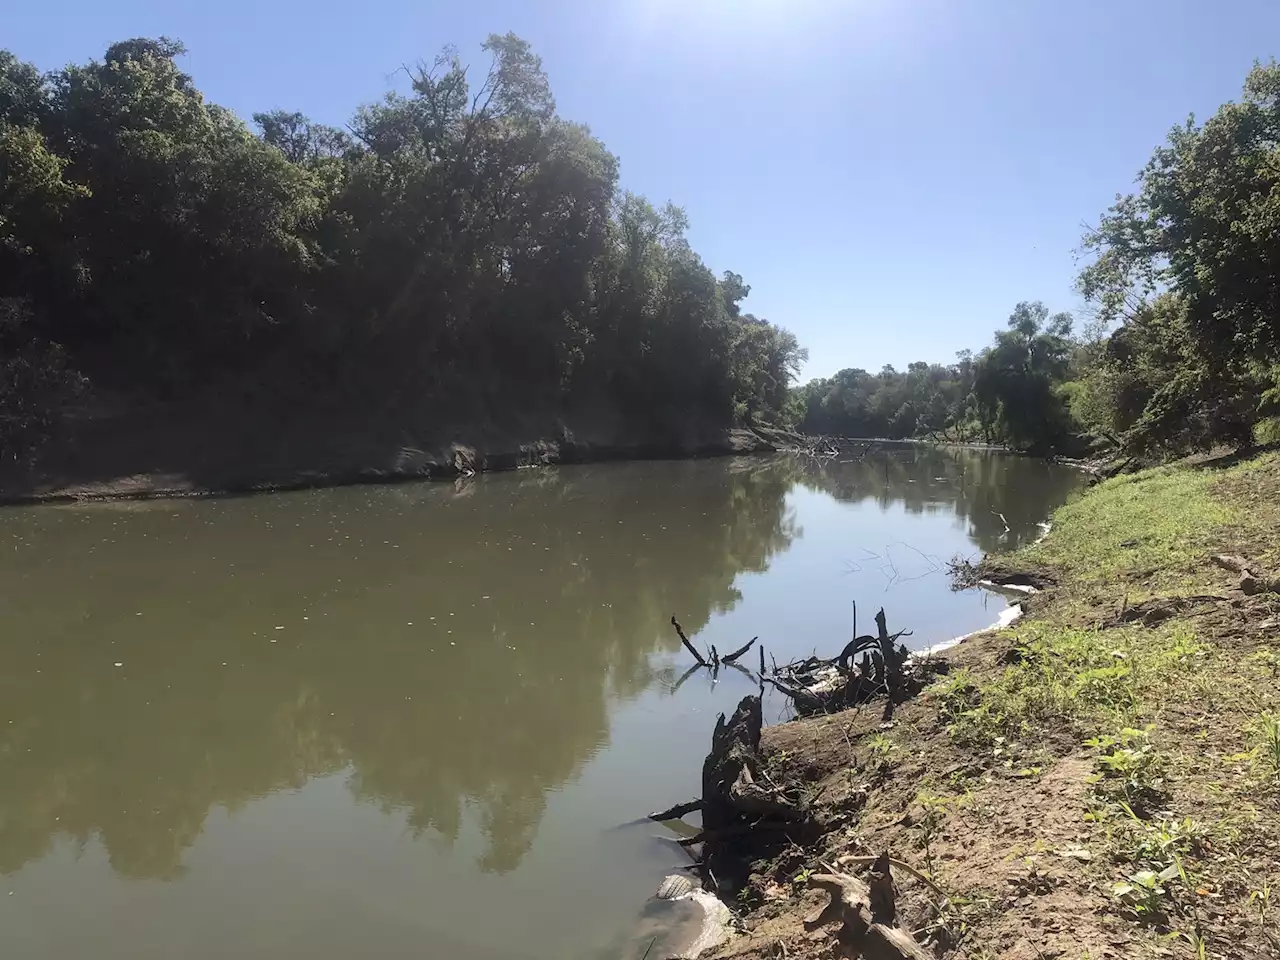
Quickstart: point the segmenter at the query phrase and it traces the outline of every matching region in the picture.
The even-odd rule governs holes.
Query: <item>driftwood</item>
[[[821,461],[837,461],[841,463],[861,461],[871,454],[879,451],[883,445],[880,441],[832,436],[801,436],[796,438],[794,443],[782,448],[783,451],[805,456]]]
[[[1245,558],[1234,555],[1218,554],[1211,558],[1216,565],[1240,575],[1238,586],[1241,591],[1247,595],[1252,595],[1271,592],[1280,592],[1280,580],[1266,576],[1259,568]]]
[[[699,666],[708,666],[708,662],[697,650],[691,643],[685,634],[682,627],[673,615],[670,622],[676,631],[681,642],[697,662]]]
[[[1239,556],[1223,554],[1219,554],[1212,557],[1213,562],[1220,567],[1239,574],[1249,573],[1253,572],[1249,561]]]
[[[754,637],[743,646],[721,658],[721,662],[725,664],[733,664],[743,655],[748,652],[755,643],[758,637]]]
[[[703,805],[701,800],[697,799],[677,804],[664,810],[651,813],[647,816],[648,820],[660,822],[680,819],[689,813],[701,810]]]
[[[837,921],[841,923],[838,939],[848,955],[873,960],[932,960],[933,955],[918,943],[909,932],[898,925],[894,889],[890,869],[890,858],[886,853],[877,858],[866,881],[850,874],[838,873],[815,874],[809,878],[810,884],[830,892],[830,902],[817,914],[806,920],[806,927],[813,928]]]
[[[745,869],[750,857],[743,854],[757,846],[764,835],[785,843],[793,831],[798,838],[808,823],[807,805],[798,797],[791,796],[771,783],[764,773],[759,747],[763,722],[760,696],[748,696],[743,698],[730,718],[720,715],[713,733],[711,749],[704,762],[702,773],[702,833],[691,842],[702,844],[703,862],[709,872],[740,886],[745,880]]]
[[[830,713],[862,704],[882,695],[885,701],[885,720],[890,718],[894,705],[917,693],[934,674],[945,667],[942,661],[913,659],[905,647],[897,644],[900,639],[911,634],[905,630],[889,634],[884,612],[882,608],[876,616],[877,635],[855,636],[834,659],[810,657],[779,667],[775,662],[771,677],[762,678],[792,700],[798,714]],[[856,634],[856,604],[854,610]]]

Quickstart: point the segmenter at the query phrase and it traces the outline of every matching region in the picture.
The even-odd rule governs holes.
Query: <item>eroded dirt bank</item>
[[[476,473],[542,465],[648,459],[679,459],[771,452],[775,445],[759,432],[707,424],[627,424],[602,415],[566,422],[540,416],[500,427],[479,422],[455,426],[436,424],[417,430],[396,428],[389,423],[248,418],[240,421],[217,410],[206,417],[132,414],[117,421],[87,422],[67,431],[30,463],[0,463],[0,504],[96,499],[196,496],[461,477]]]
[[[749,838],[740,879],[721,877],[721,895],[740,913],[740,932],[714,956],[775,960],[857,955],[858,933],[834,915],[817,918],[830,895],[818,885],[823,874],[868,878],[870,858],[889,852],[897,891],[895,923],[930,957],[1028,960],[1167,957],[1280,958],[1280,552],[1280,455],[1268,454],[1252,461],[1166,467],[1108,481],[1057,513],[1051,535],[1033,548],[989,561],[982,574],[1031,573],[1044,590],[1029,601],[1027,615],[1012,628],[974,637],[944,653],[950,672],[896,709],[886,724],[879,703],[767,728],[760,737],[757,784],[804,817]]]

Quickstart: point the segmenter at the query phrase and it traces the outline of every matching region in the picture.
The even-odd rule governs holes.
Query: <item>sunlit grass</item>
[[[1182,623],[1155,630],[1139,627],[1088,631],[1038,623],[1017,632],[1017,663],[980,684],[966,670],[953,674],[928,692],[938,700],[943,717],[956,739],[984,750],[1002,744],[1015,753],[1033,744],[1040,730],[1082,738],[1136,724],[1159,709],[1171,697],[1191,695],[1190,685],[1198,668],[1199,647],[1191,631]]]
[[[1212,471],[1169,467],[1105,481],[1086,496],[1060,509],[1054,516],[1052,535],[1019,555],[1028,562],[1050,566],[1082,582],[1105,580],[1129,574],[1152,575],[1167,579],[1202,562],[1206,550],[1221,527],[1236,519],[1236,511],[1229,504],[1213,496],[1212,489],[1218,475]]]
[[[1227,467],[1214,464],[1166,467],[1108,481],[1056,513],[1052,533],[1041,544],[1000,559],[1009,569],[1043,568],[1058,584],[1023,621],[993,638],[1003,666],[978,661],[927,690],[953,740],[1012,770],[1070,755],[1093,759],[1085,794],[1084,870],[1100,889],[1111,889],[1113,908],[1131,918],[1162,923],[1199,955],[1233,955],[1225,941],[1207,933],[1197,919],[1208,897],[1243,921],[1269,930],[1272,856],[1267,845],[1278,827],[1276,802],[1280,794],[1280,632],[1272,626],[1280,615],[1280,595],[1246,597],[1211,559],[1213,553],[1239,553],[1268,573],[1280,566],[1280,455],[1273,453]],[[1196,594],[1198,603],[1167,608],[1168,619],[1153,626],[1119,615],[1142,600]]]

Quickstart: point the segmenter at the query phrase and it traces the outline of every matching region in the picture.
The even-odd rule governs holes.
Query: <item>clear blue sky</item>
[[[430,57],[447,42],[473,58],[487,33],[515,30],[542,55],[563,115],[587,123],[621,159],[624,187],[688,209],[692,243],[715,271],[736,270],[753,286],[747,308],[792,329],[812,354],[805,376],[827,375],[842,367],[950,360],[957,349],[982,347],[1020,299],[1042,299],[1053,309],[1076,309],[1073,254],[1083,230],[1124,190],[1172,125],[1236,97],[1252,61],[1272,57],[1280,46],[1280,3],[1275,0],[652,0],[251,0],[208,2],[67,0],[57,3],[7,0],[0,43],[46,70],[99,55],[114,39],[165,34],[183,40],[191,50],[184,63],[208,97],[247,117],[256,110],[285,106],[335,124],[388,88],[397,65]]]

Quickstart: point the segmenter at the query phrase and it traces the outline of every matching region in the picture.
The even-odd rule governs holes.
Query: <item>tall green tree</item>
[[[1280,253],[1274,240],[1280,229],[1280,65],[1256,65],[1246,80],[1241,101],[1224,105],[1200,127],[1191,119],[1172,131],[1141,173],[1137,192],[1121,197],[1084,241],[1093,258],[1080,275],[1081,291],[1097,304],[1102,320],[1120,326],[1113,354],[1119,356],[1138,350],[1145,367],[1163,369],[1159,387],[1151,389],[1143,415],[1133,420],[1124,407],[1117,411],[1118,424],[1132,421],[1124,437],[1133,449],[1178,452],[1224,442],[1246,442],[1263,410],[1258,403],[1280,351]],[[1177,300],[1151,304],[1163,290],[1177,294]]]
[[[1067,401],[1059,386],[1066,378],[1071,350],[1072,317],[1067,313],[1050,314],[1045,304],[1038,302],[1019,302],[1008,321],[1007,329],[996,333],[994,344],[980,355],[975,365],[974,396],[983,419],[997,425],[1001,438],[1015,448],[1047,452],[1060,448],[1071,433],[1072,423]]]

